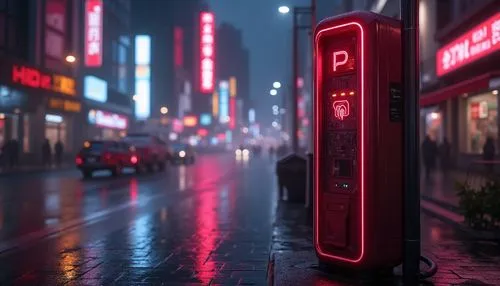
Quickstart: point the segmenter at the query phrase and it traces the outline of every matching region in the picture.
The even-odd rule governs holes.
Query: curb
[[[496,241],[500,240],[500,232],[490,231],[485,231],[473,229],[468,226],[464,223],[464,217],[460,214],[443,207],[439,203],[433,202],[435,201],[422,196],[421,205],[421,210],[425,213],[446,223],[457,229],[462,232],[476,239],[485,240],[492,240]]]

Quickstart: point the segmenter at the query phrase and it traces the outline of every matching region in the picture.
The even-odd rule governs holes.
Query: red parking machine
[[[372,269],[393,267],[401,263],[403,232],[402,227],[403,165],[403,124],[401,83],[402,79],[401,23],[397,20],[366,12],[353,12],[324,20],[315,28],[314,41],[315,46],[314,159],[314,245],[320,261],[355,269]]]

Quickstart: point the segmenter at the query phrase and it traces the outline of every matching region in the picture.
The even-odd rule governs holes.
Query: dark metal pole
[[[404,175],[404,235],[403,258],[403,275],[404,285],[417,285],[418,281],[420,253],[420,192],[419,142],[418,133],[419,103],[419,57],[418,0],[401,0],[401,15],[403,24],[402,37],[403,75],[404,113],[404,162],[405,166]]]
[[[292,151],[297,154],[298,150],[298,145],[297,134],[298,124],[297,111],[298,91],[297,87],[298,67],[298,40],[297,17],[298,11],[297,7],[293,7],[293,50],[292,54],[293,60],[292,85],[292,95],[291,110],[292,124],[290,132],[291,132],[290,136],[292,140]]]

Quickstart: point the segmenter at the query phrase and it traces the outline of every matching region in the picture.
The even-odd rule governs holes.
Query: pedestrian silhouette
[[[495,158],[495,154],[496,152],[495,147],[495,143],[494,139],[490,136],[488,136],[486,141],[483,147],[483,160],[486,161],[493,161]],[[494,166],[492,162],[490,163],[486,163],[486,169],[489,175],[493,173]]]
[[[450,167],[450,160],[451,146],[447,138],[445,136],[439,148],[439,153],[440,163],[441,169],[444,175],[446,175]]]
[[[424,164],[425,172],[425,177],[427,180],[430,179],[431,174],[435,167],[436,163],[436,159],[438,151],[437,144],[431,139],[429,135],[427,135],[424,140],[422,144],[422,152]]]
[[[48,139],[45,139],[43,144],[42,145],[42,164],[45,166],[51,166],[52,156],[52,151],[50,143]]]
[[[62,157],[64,149],[64,147],[63,143],[59,140],[58,140],[55,145],[55,157],[57,166],[61,166],[62,161]]]

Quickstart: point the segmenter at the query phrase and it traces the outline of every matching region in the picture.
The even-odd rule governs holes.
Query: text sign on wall
[[[66,95],[72,96],[76,95],[76,86],[75,79],[61,75],[46,74],[42,72],[35,68],[24,66],[16,65],[12,65],[12,82],[25,86],[33,88],[49,90]]]
[[[210,93],[210,94],[214,91],[215,79],[215,23],[214,14],[210,12],[201,12],[200,15],[200,91],[203,93]]]
[[[494,52],[500,50],[500,11],[482,23],[465,33],[461,36],[439,49],[436,55],[436,71],[438,76],[444,75],[463,66],[467,65]]]
[[[99,110],[89,110],[88,117],[89,123],[99,126],[99,127],[116,129],[123,130],[127,129],[128,125],[128,118],[124,116],[120,115]]]
[[[100,67],[102,64],[103,28],[103,4],[102,0],[86,0],[85,23],[85,65],[88,67]]]

